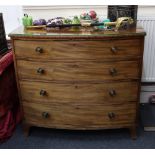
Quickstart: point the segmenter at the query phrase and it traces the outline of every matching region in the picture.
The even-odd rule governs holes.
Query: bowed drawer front
[[[118,83],[112,84],[114,83],[93,84],[64,84],[50,83],[30,82],[22,81],[20,82],[21,92],[21,96],[23,101],[27,101],[32,102],[30,101],[37,102],[47,102],[50,104],[59,102],[66,103],[78,102],[81,103],[100,103],[105,104],[107,101],[110,105],[113,102],[117,102],[124,101],[122,102],[131,101],[136,101],[137,99],[137,94],[138,86],[136,82],[124,82]]]
[[[24,116],[24,126],[25,132],[31,126],[47,127],[52,128],[89,130],[94,129],[129,128],[133,139],[136,135],[135,132],[137,121],[137,117],[141,72],[141,66],[143,55],[143,45],[144,35],[129,35],[131,36],[125,35],[122,37],[116,36],[94,38],[92,34],[91,38],[87,37],[80,38],[75,36],[75,37],[68,37],[62,38],[58,35],[56,39],[52,34],[50,37],[42,36],[28,37],[30,36],[12,36],[14,51],[14,56],[20,101],[23,108]]]
[[[17,63],[18,68],[19,72],[19,77],[21,80],[24,79],[43,80],[54,81],[58,80],[63,81],[92,81],[97,82],[99,81],[104,82],[102,81],[116,80],[114,81],[121,80],[138,79],[139,77],[139,62],[138,60],[134,61],[121,61],[103,62],[86,62],[84,61],[80,62],[76,61],[72,62],[58,62],[60,61],[50,63],[50,61],[47,66],[47,62],[39,62],[18,60]]]
[[[98,104],[97,103],[93,105],[76,103],[78,104],[71,103],[67,104],[65,104],[59,103],[50,105],[45,103],[43,107],[43,105],[39,103],[35,103],[23,102],[24,112],[26,119],[31,123],[37,126],[52,127],[57,128],[76,129],[87,129],[89,130],[94,129],[111,128],[118,127],[122,127],[122,124],[125,128],[126,127],[130,126],[133,122],[136,116],[136,111],[135,102],[131,103],[123,104],[115,104],[115,106]]]
[[[118,40],[98,41],[38,41],[32,40],[34,41],[15,41],[16,51],[16,56],[19,58],[31,58],[45,60],[84,60],[92,60],[96,59],[101,60],[113,59],[117,59],[129,57],[133,57],[134,58],[139,56],[141,51],[140,50],[140,40],[134,39],[130,40]]]

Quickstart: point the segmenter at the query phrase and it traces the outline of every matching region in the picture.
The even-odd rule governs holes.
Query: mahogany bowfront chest
[[[24,115],[23,126],[24,124],[24,131],[28,134],[30,126],[65,129],[82,130],[111,129],[116,128],[129,128],[131,133],[132,138],[136,138],[136,128],[138,116],[138,110],[140,86],[142,66],[144,40],[145,32],[140,28],[134,28],[130,30],[119,31],[85,32],[78,31],[63,32],[59,31],[50,33],[42,30],[24,30],[23,28],[19,28],[10,34],[13,43],[14,59],[19,96]]]

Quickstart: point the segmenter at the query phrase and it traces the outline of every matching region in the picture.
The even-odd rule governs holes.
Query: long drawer
[[[56,60],[59,59],[68,60],[66,59],[73,60],[80,60],[85,59],[89,60],[89,59],[93,60],[95,59],[102,60],[110,58],[116,58],[114,59],[121,58],[126,58],[140,56],[140,51],[141,53],[140,46],[140,40],[136,39],[131,39],[133,40],[120,40],[92,41],[44,41],[37,40],[31,41],[15,40],[14,43],[15,49],[15,53],[17,58],[29,58],[47,60],[52,59]]]
[[[44,102],[53,103],[57,102],[70,103],[90,103],[88,104],[95,103],[100,103],[104,104],[105,103],[112,104],[112,102],[116,103],[122,101],[126,102],[127,101],[137,101],[138,82],[125,82],[115,83],[93,84],[77,84],[79,83],[71,84],[64,84],[48,83],[21,81],[20,82],[21,93],[22,99],[23,101],[34,102],[40,102],[44,105]]]
[[[31,61],[17,60],[17,63],[19,78],[22,79],[45,80],[56,81],[94,81],[115,80],[119,80],[138,79],[139,77],[139,61],[123,61],[115,62],[117,61],[109,62],[103,62],[105,63],[99,62],[49,62],[51,63],[43,62],[37,62]]]
[[[128,126],[134,123],[135,123],[136,113],[136,103],[129,103],[116,105],[112,107],[107,105],[105,106],[101,104],[96,104],[92,105],[86,104],[77,104],[77,105],[72,103],[68,104],[64,104],[60,103],[49,105],[45,103],[43,104],[24,102],[23,104],[25,120],[30,123],[38,126],[49,127],[68,129],[93,129],[106,128],[118,126]]]

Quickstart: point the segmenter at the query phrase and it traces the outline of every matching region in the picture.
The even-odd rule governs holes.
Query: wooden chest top
[[[66,30],[55,30],[51,32],[49,32],[45,30],[27,30],[22,27],[19,28],[15,30],[11,33],[8,35],[12,38],[33,38],[42,39],[44,38],[49,39],[47,38],[60,39],[60,38],[63,39],[71,38],[78,39],[96,39],[105,38],[105,40],[108,36],[110,38],[119,37],[123,37],[142,36],[146,35],[145,31],[140,27],[138,26],[128,30],[111,31],[107,30],[100,30],[96,31],[95,29],[93,30],[88,30],[84,29],[84,30],[79,29],[75,29],[71,28]]]

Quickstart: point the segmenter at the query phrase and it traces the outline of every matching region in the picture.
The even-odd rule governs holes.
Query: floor
[[[37,128],[35,127],[31,128],[31,133],[29,137],[28,138],[24,137],[21,125],[18,125],[14,134],[9,140],[4,143],[0,144],[0,149],[25,149],[29,148],[34,149],[40,148],[45,149],[43,148],[52,149],[100,149],[98,148],[103,149],[103,148],[107,149],[111,148],[120,149],[122,148],[127,149],[133,148],[134,149],[142,148],[151,149],[155,148],[155,132],[144,132],[142,127],[138,127],[138,136],[137,140],[132,140],[127,129],[106,130],[94,131],[78,131],[60,130],[41,128]]]

